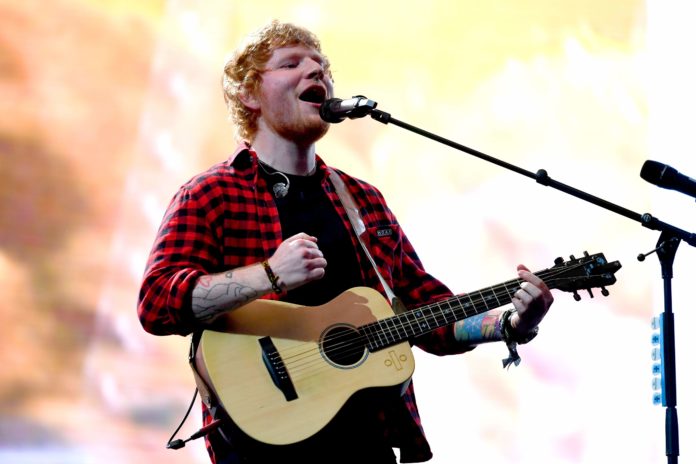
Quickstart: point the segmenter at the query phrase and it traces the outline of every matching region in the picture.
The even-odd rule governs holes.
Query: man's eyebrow
[[[303,52],[296,51],[282,57],[279,61],[290,59],[296,59],[305,57],[305,56],[325,66],[327,62],[323,55],[318,52],[314,52],[307,54]]]

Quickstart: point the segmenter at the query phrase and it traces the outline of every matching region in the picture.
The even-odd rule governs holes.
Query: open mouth
[[[323,103],[326,98],[326,90],[321,86],[311,86],[304,91],[300,94],[299,99],[306,102],[317,104]]]

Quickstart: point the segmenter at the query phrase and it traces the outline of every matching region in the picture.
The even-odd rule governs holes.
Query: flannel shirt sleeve
[[[439,280],[426,272],[415,250],[406,235],[402,232],[401,240],[400,255],[398,260],[399,266],[395,271],[395,280],[399,289],[399,295],[407,308],[415,308],[453,296],[451,290]],[[419,337],[415,341],[415,345],[427,352],[437,355],[459,354],[472,350],[474,346],[461,343],[455,339],[453,324],[449,324]]]
[[[197,190],[184,186],[179,190],[170,203],[162,221],[149,257],[139,295],[138,314],[141,324],[146,331],[156,335],[168,335],[172,334],[187,335],[194,331],[197,326],[191,308],[192,292],[200,276],[211,272],[219,267],[218,246],[217,241],[209,225],[210,221],[206,214],[208,210],[205,198],[212,192],[197,194]]]

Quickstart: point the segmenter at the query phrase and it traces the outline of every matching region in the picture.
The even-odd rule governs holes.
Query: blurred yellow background
[[[275,18],[304,25],[317,33],[331,61],[338,97],[366,94],[394,117],[531,171],[545,168],[552,178],[639,213],[648,212],[680,228],[696,231],[694,199],[647,184],[638,175],[645,159],[656,159],[693,176],[696,171],[693,110],[696,100],[693,56],[695,7],[686,0],[624,0],[364,1],[254,1],[0,0],[0,332],[5,346],[0,357],[0,463],[207,462],[202,439],[174,452],[163,447],[185,413],[194,385],[186,363],[187,339],[144,334],[136,317],[137,294],[148,251],[167,202],[181,183],[229,154],[236,147],[218,83],[225,58],[245,35]],[[608,298],[559,294],[537,340],[521,349],[523,365],[505,372],[499,367],[506,350],[498,343],[464,356],[439,359],[417,353],[416,385],[424,424],[435,453],[434,463],[476,462],[497,463],[655,463],[664,461],[664,408],[652,405],[650,319],[663,310],[660,268],[654,254],[640,264],[635,255],[653,249],[659,234],[623,217],[397,127],[364,118],[335,125],[317,147],[324,160],[380,187],[429,270],[459,293],[511,279],[519,262],[537,271],[551,266],[556,257],[600,252],[624,265]],[[695,351],[693,303],[689,293],[696,267],[694,247],[680,246],[673,281],[677,334],[678,399],[682,460],[693,461],[696,406],[688,356]],[[201,425],[198,405],[178,436],[187,437]]]

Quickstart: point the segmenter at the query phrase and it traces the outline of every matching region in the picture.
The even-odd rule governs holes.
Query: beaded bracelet
[[[277,294],[283,293],[283,291],[279,285],[278,286],[278,281],[279,277],[274,273],[269,264],[267,260],[265,260],[261,263],[266,273],[271,284],[272,290]]]

